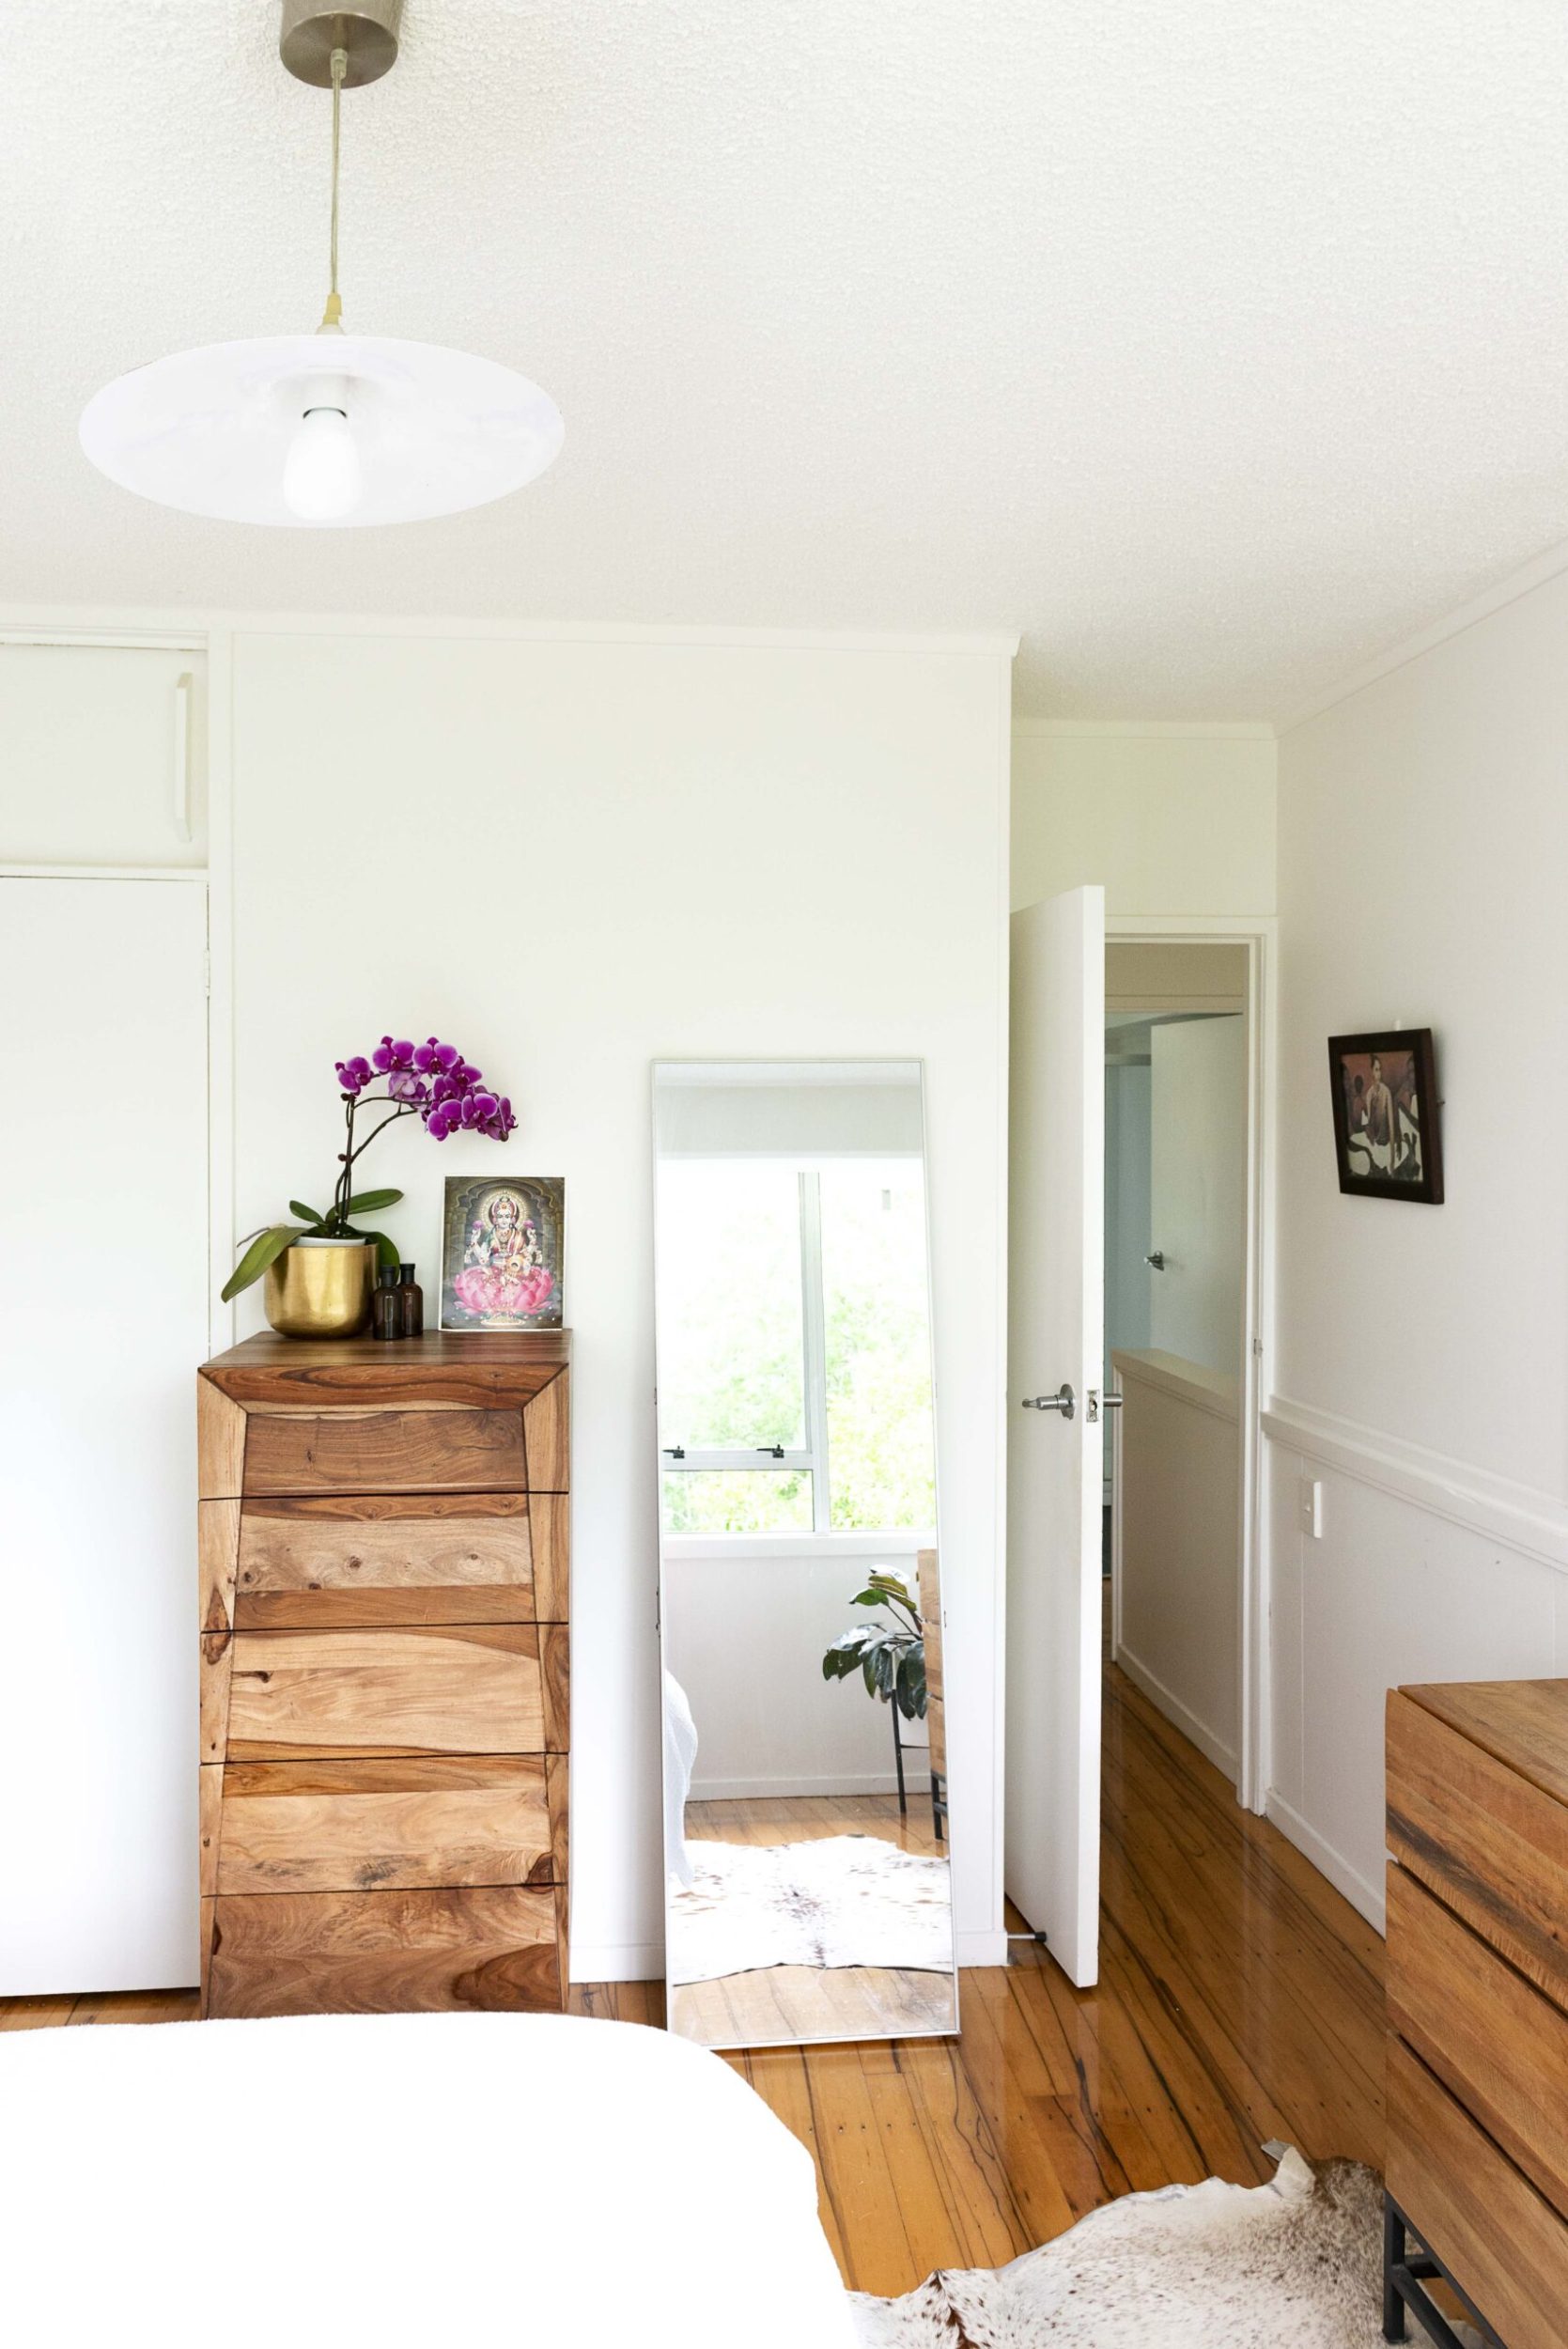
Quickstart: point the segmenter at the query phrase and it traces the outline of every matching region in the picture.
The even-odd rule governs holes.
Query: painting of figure
[[[1443,1196],[1435,1062],[1431,1029],[1330,1038],[1329,1054],[1340,1187],[1343,1192],[1440,1204]]]
[[[451,1331],[558,1329],[563,1321],[564,1181],[560,1178],[472,1179],[453,1176],[445,1185],[441,1327]]]

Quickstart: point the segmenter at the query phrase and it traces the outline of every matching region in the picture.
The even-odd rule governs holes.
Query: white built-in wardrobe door
[[[0,645],[0,864],[172,867],[205,865],[205,780],[202,769],[204,668],[199,655],[179,649]]]
[[[195,881],[0,879],[0,991],[12,1034],[13,1086],[0,1147],[0,1618],[6,1653],[0,1717],[0,1995],[173,1986],[197,1980],[194,1370],[206,1354],[207,1153],[205,888]]]

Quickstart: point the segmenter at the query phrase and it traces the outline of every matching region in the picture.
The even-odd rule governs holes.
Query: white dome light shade
[[[343,528],[423,520],[476,507],[520,489],[552,463],[565,439],[562,417],[548,395],[529,380],[493,362],[417,342],[331,333],[234,341],[159,359],[107,384],[81,416],[80,439],[87,456],[112,481],[165,506],[218,520],[290,527]]]

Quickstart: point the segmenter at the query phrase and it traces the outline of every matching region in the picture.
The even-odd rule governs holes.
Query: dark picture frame
[[[1444,1198],[1440,1124],[1433,1030],[1422,1028],[1335,1036],[1327,1040],[1339,1188],[1346,1195],[1441,1204]]]
[[[444,1197],[440,1329],[449,1331],[496,1331],[560,1329],[563,1325],[563,1298],[565,1184],[561,1177],[447,1177]]]

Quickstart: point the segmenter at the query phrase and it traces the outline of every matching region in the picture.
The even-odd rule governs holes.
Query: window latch
[[[685,1448],[679,1445],[664,1448],[664,1455],[675,1459],[683,1459],[686,1455]]]
[[[755,1447],[759,1454],[780,1460],[784,1458],[784,1448],[780,1444]]]

